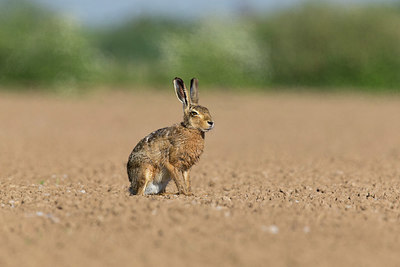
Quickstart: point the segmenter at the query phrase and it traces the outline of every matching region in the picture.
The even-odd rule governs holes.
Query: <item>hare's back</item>
[[[135,147],[130,155],[129,160],[132,163],[139,163],[137,164],[149,163],[154,166],[155,165],[162,165],[163,161],[168,158],[168,151],[171,145],[170,139],[171,131],[170,126],[165,128],[159,129],[151,133],[142,139]]]

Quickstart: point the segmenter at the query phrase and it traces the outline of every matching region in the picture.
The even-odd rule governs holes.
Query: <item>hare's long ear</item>
[[[184,109],[188,108],[190,105],[190,99],[188,95],[187,90],[183,81],[183,80],[177,77],[173,80],[173,82],[176,94],[179,100],[183,103]]]
[[[190,86],[190,96],[192,103],[197,104],[198,104],[199,100],[198,91],[198,79],[194,78],[192,78]]]

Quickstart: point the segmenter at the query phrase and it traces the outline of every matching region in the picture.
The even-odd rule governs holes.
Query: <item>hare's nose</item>
[[[211,126],[215,125],[214,124],[214,122],[212,121],[207,121],[207,123]]]

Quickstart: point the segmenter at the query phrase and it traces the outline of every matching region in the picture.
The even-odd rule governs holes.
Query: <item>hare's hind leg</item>
[[[144,166],[143,166],[140,172],[137,183],[137,195],[145,195],[146,188],[150,181],[151,182],[153,180],[154,176],[154,169],[152,166],[148,165]]]
[[[138,191],[138,181],[140,177],[140,168],[136,167],[132,167],[128,161],[127,170],[129,181],[131,184],[129,191],[132,195],[136,195]]]

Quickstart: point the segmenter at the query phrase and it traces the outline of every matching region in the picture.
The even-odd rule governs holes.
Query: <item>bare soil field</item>
[[[234,95],[201,91],[200,103],[209,108],[216,124],[214,129],[206,134],[206,146],[200,162],[192,169],[192,188],[195,196],[170,195],[141,197],[129,195],[126,162],[131,151],[138,141],[152,131],[181,121],[183,108],[176,98],[171,85],[171,92],[111,93],[66,98],[40,95],[0,93],[0,266],[400,266],[400,98],[347,95],[278,94]],[[167,192],[176,192],[175,184],[170,183]]]

